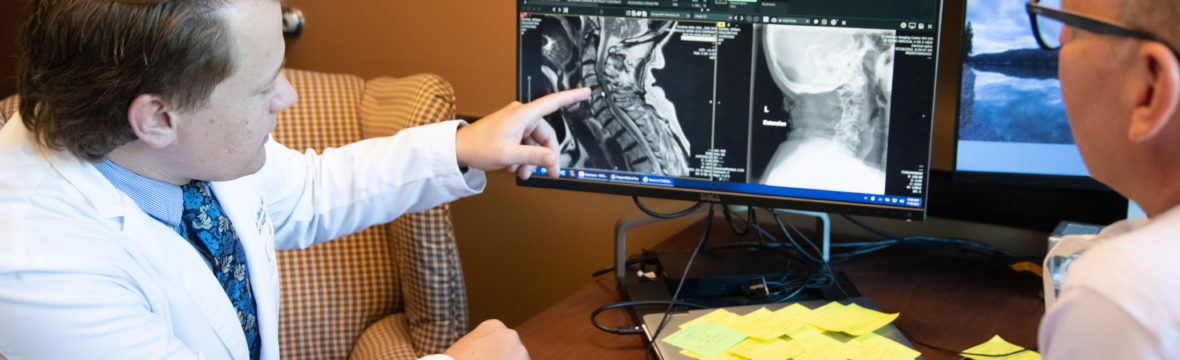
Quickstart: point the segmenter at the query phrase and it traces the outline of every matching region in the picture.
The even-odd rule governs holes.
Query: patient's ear
[[[149,146],[156,149],[166,147],[174,142],[176,138],[176,127],[166,101],[161,96],[150,94],[142,94],[133,99],[128,109],[128,120],[131,127],[139,139]]]
[[[1135,143],[1152,139],[1171,122],[1180,120],[1175,119],[1180,109],[1180,59],[1165,45],[1159,42],[1145,42],[1140,47],[1131,77],[1135,86],[1139,89],[1128,132],[1128,139]]]

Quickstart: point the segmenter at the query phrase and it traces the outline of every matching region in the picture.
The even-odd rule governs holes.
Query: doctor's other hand
[[[527,360],[529,357],[516,331],[508,328],[498,320],[493,319],[484,321],[469,333],[458,340],[443,353],[457,360],[492,359],[519,360]]]
[[[590,88],[580,88],[554,93],[525,104],[514,102],[458,130],[456,134],[456,156],[460,167],[467,166],[486,171],[496,170],[507,167],[522,179],[527,179],[536,167],[546,167],[551,177],[558,177],[558,145],[555,131],[542,117],[568,105],[588,99],[591,93]]]

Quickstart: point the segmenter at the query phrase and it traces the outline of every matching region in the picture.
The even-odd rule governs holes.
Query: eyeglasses
[[[1086,16],[1060,10],[1062,0],[1029,0],[1026,6],[1034,35],[1041,48],[1048,50],[1055,50],[1061,47],[1059,36],[1065,25],[1089,32],[1099,34],[1130,37],[1162,43],[1176,54],[1176,50],[1156,36],[1146,32],[1125,27]]]

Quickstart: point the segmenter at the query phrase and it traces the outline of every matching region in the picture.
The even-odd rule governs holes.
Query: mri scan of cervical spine
[[[552,17],[547,19],[561,25],[543,27],[542,71],[554,89],[563,90],[578,87],[591,87],[593,95],[590,100],[566,107],[561,113],[565,134],[560,146],[562,162],[564,167],[610,169],[673,176],[688,176],[689,144],[679,125],[674,109],[658,87],[653,86],[651,70],[662,65],[662,48],[673,32],[675,22],[585,16],[576,18]]]

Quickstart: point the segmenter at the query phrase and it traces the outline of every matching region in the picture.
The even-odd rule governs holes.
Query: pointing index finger
[[[583,88],[571,89],[547,95],[531,102],[525,105],[528,115],[535,117],[540,117],[551,113],[567,105],[588,99],[591,94],[590,88],[585,87]]]

